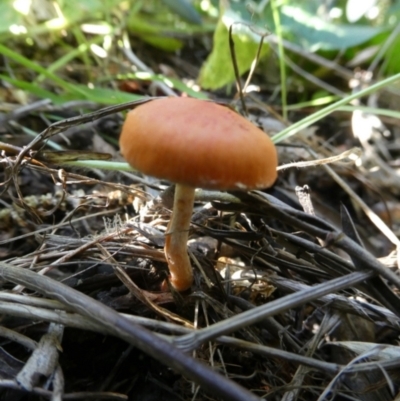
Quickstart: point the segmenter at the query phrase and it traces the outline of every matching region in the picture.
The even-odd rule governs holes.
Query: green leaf
[[[162,0],[169,8],[183,19],[191,23],[196,24],[200,24],[202,23],[200,15],[198,13],[191,3],[186,0]]]
[[[140,99],[144,97],[142,96],[128,93],[106,88],[94,88],[92,89],[84,85],[74,85],[75,91],[72,93],[55,94],[35,84],[28,82],[11,78],[5,75],[0,74],[0,78],[16,87],[24,90],[40,98],[48,98],[55,104],[62,104],[69,101],[76,100],[86,100],[105,105],[113,105]]]
[[[4,56],[9,58],[20,64],[26,68],[41,74],[45,77],[51,80],[58,85],[64,89],[72,92],[75,91],[75,86],[60,78],[55,74],[52,73],[45,68],[41,66],[37,63],[10,49],[0,43],[0,54],[4,55]]]
[[[144,20],[142,16],[135,14],[129,17],[128,23],[128,27],[129,31],[141,37],[141,39],[145,41],[153,46],[163,50],[170,51],[175,51],[180,49],[183,45],[182,41],[173,37],[172,37],[171,33],[165,31],[169,27],[161,26],[156,23]]]
[[[126,102],[142,99],[144,96],[124,92],[112,89],[106,88],[94,87],[96,88],[89,88],[84,85],[73,85],[78,89],[82,96],[81,98],[94,102],[107,105],[114,105]]]
[[[200,85],[205,89],[210,89],[214,90],[222,87],[235,81],[235,77],[229,45],[229,26],[235,22],[232,36],[234,43],[235,54],[240,76],[250,69],[252,63],[256,56],[261,37],[249,29],[248,25],[236,24],[236,22],[242,22],[241,17],[232,10],[227,10],[220,19],[215,30],[213,48],[211,53],[201,69],[199,79]],[[262,49],[261,56],[265,55],[269,49],[268,45],[264,44]]]
[[[286,5],[281,8],[281,22],[287,32],[290,32],[292,39],[303,46],[313,51],[321,49],[326,50],[342,50],[359,45],[369,40],[384,31],[390,29],[390,26],[382,27],[376,27],[360,25],[336,24],[326,21],[321,18],[306,11],[303,7]]]
[[[391,46],[386,53],[386,59],[385,70],[388,75],[396,74],[396,73],[400,72],[400,53],[398,50],[400,47],[400,38],[396,37]]]
[[[12,7],[12,1],[0,1],[0,14],[2,18],[0,26],[0,34],[6,33],[10,33],[10,27],[24,25],[22,16]]]
[[[52,92],[48,91],[37,85],[32,83],[11,78],[8,76],[0,74],[0,79],[11,84],[16,87],[32,94],[39,98],[50,99],[52,103],[58,105],[70,100],[62,96],[57,95]]]
[[[97,18],[102,18],[105,12],[107,12],[110,10],[117,9],[121,1],[119,0],[61,0],[62,11],[65,17],[69,23],[72,23],[80,21],[84,19],[89,19],[94,20]]]
[[[183,42],[177,39],[170,37],[164,37],[159,35],[147,34],[141,34],[140,36],[142,40],[159,49],[166,51],[173,52],[182,48],[183,46]]]

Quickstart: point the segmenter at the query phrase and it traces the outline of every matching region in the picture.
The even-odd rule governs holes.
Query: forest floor
[[[73,100],[60,104],[32,96],[10,85],[4,85],[0,102],[1,169],[0,246],[2,288],[0,292],[0,396],[1,400],[71,399],[150,400],[192,400],[245,399],[246,395],[236,391],[235,382],[254,396],[267,399],[330,399],[393,400],[400,384],[398,335],[400,310],[397,239],[400,220],[399,133],[398,121],[382,116],[386,128],[373,129],[368,137],[354,134],[368,118],[339,111],[277,146],[280,168],[276,184],[268,190],[245,192],[197,191],[189,244],[195,280],[190,292],[161,291],[161,285],[169,273],[163,250],[171,208],[169,183],[128,170],[108,171],[100,165],[79,165],[80,160],[124,162],[118,149],[118,138],[126,111],[134,107],[134,103],[106,107],[100,102]],[[154,71],[188,84],[195,81],[208,50],[200,41],[190,40],[179,54],[162,52],[137,41],[132,54]],[[261,74],[255,74],[253,84],[262,88],[244,97],[250,119],[272,135],[289,124],[282,120],[272,85],[264,85]],[[164,81],[131,78],[114,82],[114,87],[136,96],[188,96],[187,92],[166,86]],[[239,100],[222,91],[205,94],[211,99],[231,104],[243,113]],[[71,63],[59,75],[79,82],[82,65]],[[130,65],[130,60],[117,53],[106,72]],[[312,112],[306,108],[289,113],[290,121],[297,121]],[[21,54],[38,62],[43,55],[22,47]],[[207,375],[212,371],[220,373],[211,382]],[[46,60],[52,60],[51,48],[46,50]],[[30,71],[17,72],[29,76]]]

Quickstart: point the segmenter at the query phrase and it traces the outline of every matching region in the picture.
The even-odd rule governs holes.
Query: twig
[[[240,329],[256,323],[266,318],[283,312],[289,309],[303,305],[320,297],[352,286],[374,276],[374,272],[355,272],[333,280],[329,281],[281,298],[273,301],[220,322],[216,323],[209,327],[201,329],[175,339],[174,343],[180,348],[186,351],[196,349],[206,342],[223,335],[228,334]]]
[[[192,358],[165,340],[160,338],[141,326],[130,321],[110,308],[98,302],[84,294],[70,288],[48,277],[39,275],[31,271],[11,266],[0,262],[0,275],[3,280],[26,286],[28,288],[63,302],[82,315],[94,320],[116,336],[137,347],[155,359],[169,366],[179,373],[187,377],[203,387],[206,392],[213,393],[228,401],[260,401],[260,399],[249,391],[216,372],[206,365]]]

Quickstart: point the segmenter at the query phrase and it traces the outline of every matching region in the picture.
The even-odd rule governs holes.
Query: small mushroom
[[[145,174],[168,180],[176,184],[173,210],[166,234],[165,254],[167,259],[170,273],[170,282],[177,291],[185,291],[191,287],[193,280],[193,273],[187,250],[187,243],[196,187],[207,189],[228,190],[244,190],[268,188],[276,181],[277,153],[274,145],[268,135],[240,115],[229,108],[212,102],[188,98],[171,98],[155,99],[137,107],[128,113],[120,138],[120,146],[123,156],[131,166]]]

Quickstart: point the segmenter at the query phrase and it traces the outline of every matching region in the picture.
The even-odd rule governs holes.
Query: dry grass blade
[[[125,401],[129,398],[125,395],[114,392],[86,392],[79,392],[69,393],[63,394],[62,399],[65,400],[100,400],[104,399],[106,400]],[[53,391],[45,390],[40,387],[35,387],[29,392],[38,396],[49,399],[52,399],[53,395]],[[2,379],[0,382],[0,387],[6,389],[11,389],[21,391],[20,385],[13,380]]]
[[[112,334],[103,325],[96,323],[93,319],[89,319],[77,313],[70,312],[70,308],[63,304],[56,301],[43,299],[40,307],[32,306],[36,304],[36,298],[22,301],[20,298],[14,298],[13,302],[2,301],[0,304],[0,312],[9,316],[13,316],[25,319],[30,319],[61,324],[67,327],[78,328],[84,330],[92,331],[101,334]],[[159,321],[143,317],[121,314],[123,316],[134,323],[155,331],[178,335],[187,333],[190,330],[172,323]],[[8,338],[24,345],[28,348],[34,348],[36,342],[28,338],[19,338],[20,333],[2,333],[2,337]],[[22,298],[30,298],[25,296],[18,296]]]
[[[324,283],[282,298],[228,319],[215,324],[214,325],[180,337],[173,342],[182,349],[187,351],[195,349],[199,347],[204,343],[225,334],[228,334],[242,328],[249,326],[262,320],[267,317],[275,315],[294,307],[300,306],[332,292],[347,288],[355,285],[374,276],[374,272],[356,272]]]
[[[204,387],[209,391],[213,391],[225,399],[241,401],[260,399],[248,391],[215,372],[205,365],[201,364],[177,349],[166,341],[158,338],[153,334],[140,326],[131,322],[113,310],[95,301],[89,297],[49,278],[24,269],[18,268],[0,263],[0,275],[3,280],[19,284],[62,302],[81,314],[90,318],[103,325],[110,332],[144,351],[156,359],[160,360]]]

